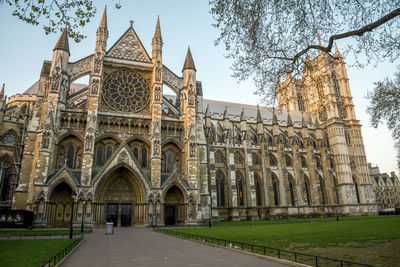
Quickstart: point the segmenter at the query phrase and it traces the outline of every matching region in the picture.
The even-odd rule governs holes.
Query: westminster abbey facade
[[[106,10],[97,31],[97,38],[93,54],[74,62],[69,62],[70,52],[67,33],[63,32],[54,49],[52,61],[44,61],[39,80],[26,91],[6,99],[3,88],[0,101],[0,201],[1,209],[29,210],[34,212],[36,225],[65,225],[72,219],[77,223],[84,221],[86,225],[100,226],[111,220],[116,226],[195,225],[214,220],[257,220],[280,217],[374,214],[377,208],[363,143],[360,124],[355,115],[344,61],[337,49],[334,57],[321,53],[312,60],[306,58],[307,67],[301,80],[294,79],[290,74],[277,87],[278,109],[203,99],[202,83],[196,80],[196,68],[189,48],[181,74],[175,74],[163,64],[163,44],[159,20],[157,20],[150,57],[131,25],[115,44],[109,47]],[[84,76],[90,77],[87,86],[74,82]],[[174,95],[163,94],[163,89],[168,87]]]

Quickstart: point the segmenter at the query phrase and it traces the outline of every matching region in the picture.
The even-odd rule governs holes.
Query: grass
[[[65,235],[69,234],[70,230],[68,229],[36,229],[32,230],[24,229],[0,229],[0,236],[17,235],[15,236],[24,235]],[[79,234],[82,232],[79,230],[73,230],[74,235],[75,234]],[[86,234],[91,232],[91,230],[84,230],[85,235]]]
[[[72,242],[74,240],[66,239],[61,239],[57,240],[20,240],[0,241],[0,266],[39,266],[48,260],[59,252]]]
[[[317,255],[350,260],[383,266],[397,266],[400,261],[400,216],[390,216],[386,217],[374,217],[346,219],[338,222],[328,218],[324,221],[305,223],[305,219],[283,220],[277,220],[270,224],[249,224],[255,222],[225,222],[213,224],[219,227],[209,228],[194,228],[176,229],[176,231],[216,238],[272,247]],[[297,221],[302,223],[293,223]]]

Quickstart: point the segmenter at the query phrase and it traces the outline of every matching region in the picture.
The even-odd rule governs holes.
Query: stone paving
[[[283,264],[274,262],[252,255],[228,249],[211,246],[194,241],[179,238],[155,232],[150,229],[142,228],[114,228],[114,235],[105,235],[105,229],[95,229],[92,234],[86,235],[85,240],[82,245],[64,261],[60,266],[175,266],[265,266],[278,267],[289,266]]]

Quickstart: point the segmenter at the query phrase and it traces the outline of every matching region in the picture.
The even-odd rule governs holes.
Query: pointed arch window
[[[138,161],[139,160],[138,157],[139,151],[138,153],[138,149],[139,148],[135,147],[133,149],[133,154],[134,158]]]
[[[260,178],[257,173],[256,175],[255,173],[255,180],[254,178],[255,183],[256,195],[256,205],[258,206],[262,206],[261,195],[261,187]]]
[[[0,200],[3,201],[9,200],[11,196],[10,194],[11,192],[11,186],[10,182],[12,177],[12,168],[10,160],[8,156],[5,156],[0,163]]]
[[[169,173],[173,172],[174,166],[173,167],[174,163],[174,158],[173,153],[172,151],[168,151],[167,153],[166,168],[166,172]]]
[[[290,201],[291,205],[294,206],[295,204],[294,197],[294,193],[293,184],[291,180],[289,180],[289,185]]]
[[[145,148],[143,148],[142,151],[141,167],[143,168],[147,168],[147,149]]]
[[[355,191],[357,200],[358,205],[359,204],[361,203],[360,200],[359,190],[358,185],[354,176],[353,177],[353,182],[355,187]]]
[[[243,186],[242,177],[243,177],[240,171],[236,171],[236,178],[237,196],[237,205],[240,206],[244,206],[244,195]]]
[[[325,183],[322,177],[320,175],[319,177],[320,188],[321,192],[320,190],[321,194],[321,200],[323,201],[321,201],[323,205],[326,205],[326,198]]]
[[[112,155],[113,151],[113,149],[112,145],[108,145],[106,148],[106,155],[105,162],[109,160],[109,159]]]
[[[286,167],[292,167],[293,166],[292,159],[289,155],[286,155]]]
[[[74,162],[74,157],[75,149],[73,145],[69,145],[67,149],[67,165],[69,168],[73,168]]]
[[[307,168],[307,162],[305,156],[301,156],[301,164],[302,168]]]
[[[277,184],[275,179],[274,178],[273,185],[274,201],[274,205],[277,206],[279,205],[279,200],[278,189]]]
[[[269,157],[270,165],[271,166],[277,166],[277,161],[276,157],[272,154],[271,153]]]
[[[224,157],[221,151],[217,150],[215,153],[215,163],[219,164],[223,164],[224,162]]]
[[[306,177],[304,177],[304,183],[305,189],[304,187],[305,193],[305,199],[308,206],[310,206],[310,198],[309,185],[308,181]]]
[[[217,206],[225,206],[225,190],[224,175],[222,171],[218,169],[217,174],[216,180],[217,190]]]
[[[103,147],[102,145],[98,145],[97,149],[96,158],[96,165],[98,166],[102,166],[103,164]]]

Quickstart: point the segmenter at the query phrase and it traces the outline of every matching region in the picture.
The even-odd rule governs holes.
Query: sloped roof
[[[23,94],[37,95],[39,86],[39,81],[36,81],[35,83],[30,86],[27,90],[25,90]],[[70,94],[74,93],[81,90],[89,85],[85,84],[77,83],[72,83],[70,86]]]

